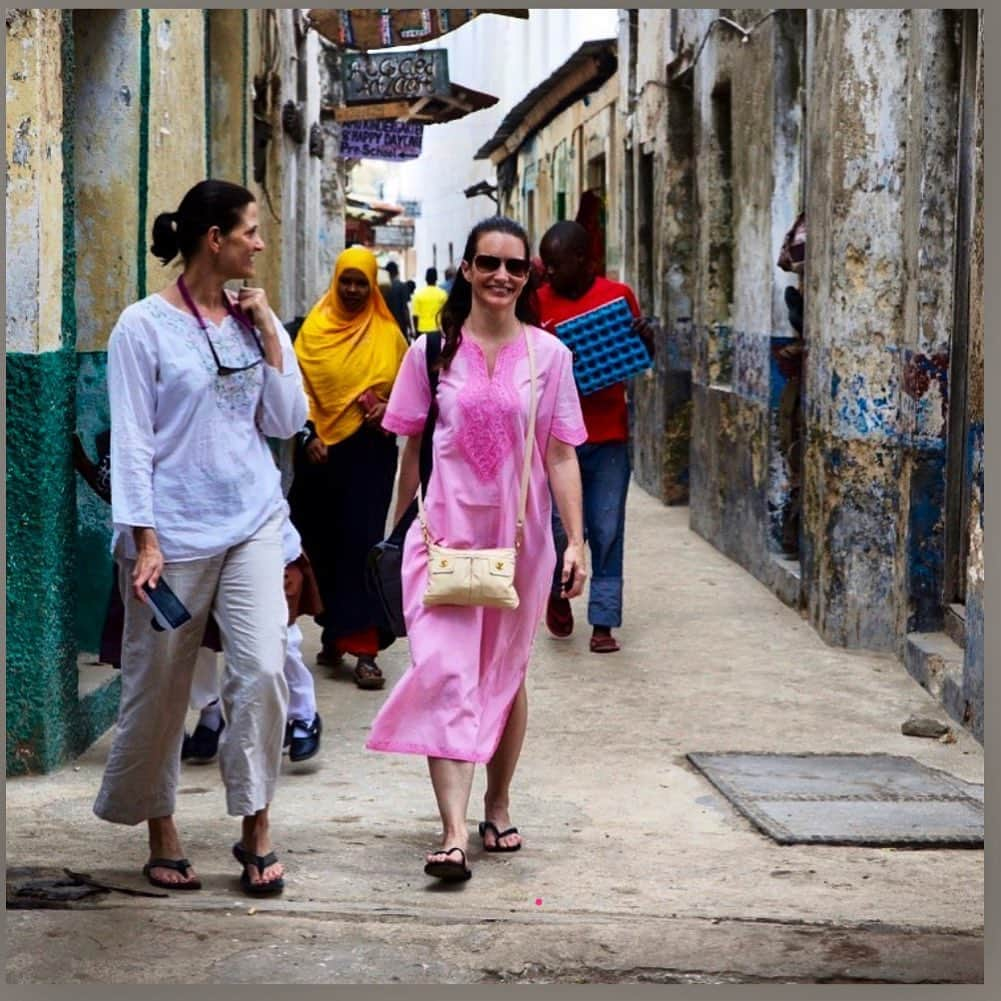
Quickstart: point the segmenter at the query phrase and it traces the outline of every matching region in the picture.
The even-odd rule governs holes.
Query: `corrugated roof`
[[[544,81],[534,88],[507,114],[494,134],[475,154],[474,159],[485,159],[507,145],[506,156],[514,153],[529,136],[541,128],[584,95],[594,91],[608,80],[617,70],[617,39],[603,39],[585,43],[563,64]],[[512,149],[509,140],[514,136],[516,141]],[[520,130],[525,133],[519,137],[514,135]]]

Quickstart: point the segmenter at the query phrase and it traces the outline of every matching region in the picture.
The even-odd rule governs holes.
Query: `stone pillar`
[[[77,703],[76,649],[74,640],[75,488],[70,447],[74,416],[73,226],[63,224],[72,208],[72,189],[64,185],[64,169],[72,177],[62,136],[64,68],[72,78],[71,47],[63,45],[72,29],[70,17],[57,10],[22,9],[7,12],[7,186],[6,221],[8,244],[6,301],[7,513],[6,699],[8,775],[48,769],[63,758]]]
[[[898,582],[904,564],[900,541],[905,538],[900,409],[901,363],[907,288],[904,185],[908,127],[908,58],[912,13],[902,10],[850,10],[810,11],[813,44],[808,93],[809,175],[805,334],[807,343],[806,394],[808,436],[804,467],[804,518],[803,576],[810,618],[827,642],[853,647],[898,651],[905,631],[906,597]]]

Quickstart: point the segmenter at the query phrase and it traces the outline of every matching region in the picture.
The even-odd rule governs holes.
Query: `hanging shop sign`
[[[528,18],[528,10],[510,9],[334,9],[325,8],[309,10],[309,22],[324,36],[342,48],[366,50],[425,43],[457,28],[482,13],[490,13],[519,18]]]
[[[387,247],[412,247],[414,243],[414,227],[405,225],[385,225],[373,227],[374,241],[376,245]]]
[[[411,100],[449,93],[449,81],[447,51],[443,49],[423,50],[364,54],[345,54],[341,61],[345,104],[371,103],[386,101]]]
[[[398,161],[414,159],[420,156],[422,148],[423,124],[376,119],[342,123],[340,157],[345,158],[359,158]]]

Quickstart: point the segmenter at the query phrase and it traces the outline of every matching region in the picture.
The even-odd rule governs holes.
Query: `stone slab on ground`
[[[865,754],[691,753],[686,756],[733,805],[767,835],[782,844],[810,843],[852,845],[921,845],[982,847],[984,834],[983,799],[970,795],[968,783],[902,755]]]

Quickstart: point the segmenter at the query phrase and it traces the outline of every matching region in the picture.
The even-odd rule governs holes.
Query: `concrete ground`
[[[62,909],[8,910],[8,982],[200,983],[745,982],[982,982],[983,973],[983,851],[779,845],[756,831],[683,757],[691,751],[857,752],[907,755],[970,782],[983,782],[983,748],[961,730],[953,743],[903,736],[899,726],[912,712],[949,720],[894,658],[828,648],[797,614],[687,528],[688,510],[664,507],[633,486],[628,516],[625,613],[620,654],[589,654],[585,624],[563,643],[540,630],[529,675],[530,726],[512,802],[512,817],[526,838],[523,850],[510,856],[471,852],[472,880],[457,887],[438,886],[422,874],[423,853],[436,839],[438,820],[423,759],[366,752],[362,741],[385,692],[359,691],[348,677],[315,672],[325,730],[321,755],[305,765],[288,766],[272,812],[277,849],[288,870],[284,896],[256,901],[241,894],[230,850],[239,822],[226,816],[217,767],[185,766],[177,815],[188,855],[198,867],[205,889],[159,901],[112,893]],[[90,813],[111,733],[73,764],[52,775],[7,781],[8,878],[57,874],[64,865],[107,882],[149,890],[138,871],[145,860],[145,830],[106,825]],[[407,667],[407,643],[401,640],[380,658],[391,685]],[[471,829],[479,817],[484,778],[478,769],[470,815]],[[319,632],[304,620],[306,662],[316,656]]]

